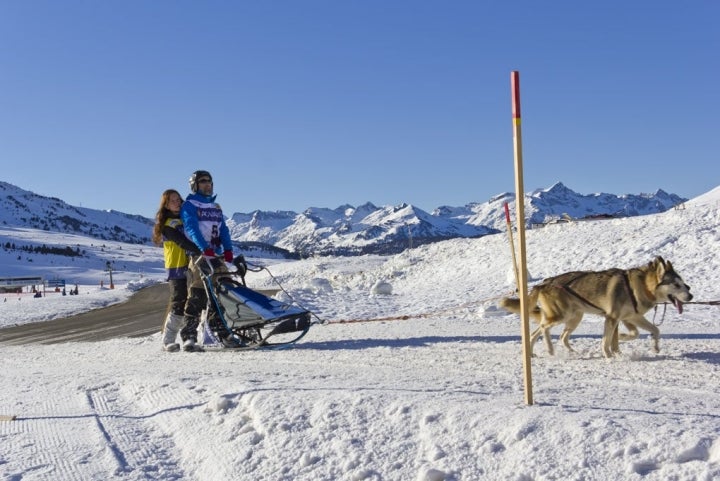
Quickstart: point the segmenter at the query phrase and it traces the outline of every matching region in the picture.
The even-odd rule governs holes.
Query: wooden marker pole
[[[510,249],[511,249],[512,261],[514,273],[515,278],[516,288],[519,293],[520,289],[517,263],[515,250],[511,222],[508,203],[506,201],[504,204],[504,208],[508,233]]]
[[[529,314],[527,294],[527,281],[524,202],[522,150],[519,71],[511,71],[512,110],[515,172],[516,209],[519,247],[518,292],[520,301],[522,332],[523,367],[524,375],[525,401],[528,406],[534,404],[533,400],[530,347]]]

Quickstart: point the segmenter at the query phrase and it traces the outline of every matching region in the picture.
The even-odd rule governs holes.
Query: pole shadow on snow
[[[693,340],[720,340],[720,334],[710,333],[691,333],[686,334],[680,333],[672,334],[665,334],[661,332],[660,339]],[[594,339],[601,340],[603,336],[600,334],[590,334],[573,332],[570,338],[571,342],[575,339]],[[648,332],[641,331],[637,340],[648,339],[650,335]],[[555,334],[554,331],[552,335],[554,343],[558,339],[561,332],[562,332],[559,328]]]
[[[589,404],[585,405],[575,405],[559,402],[555,403],[551,402],[539,402],[534,404],[539,407],[553,407],[560,408],[569,412],[578,413],[586,412],[589,410],[597,410],[603,412],[609,411],[623,413],[650,415],[663,415],[675,417],[699,417],[715,419],[720,419],[720,415],[712,413],[693,413],[685,411],[668,411],[618,407],[609,407],[605,405],[598,406]]]
[[[693,352],[683,354],[682,357],[687,359],[705,362],[705,363],[712,364],[720,365],[720,353],[716,352]]]
[[[393,339],[372,338],[339,340],[318,342],[303,341],[291,346],[295,350],[302,349],[325,350],[358,350],[381,347],[391,347],[395,348],[410,347],[425,347],[436,344],[453,343],[495,343],[520,342],[522,337],[518,336],[427,336],[411,338]],[[661,339],[714,340],[720,339],[720,334],[706,333],[698,334],[661,334]],[[689,353],[682,356],[689,358],[714,363],[720,363],[720,354],[708,353]],[[602,334],[573,334],[571,339],[589,339],[602,340]],[[638,340],[647,339],[648,335],[641,334]],[[558,336],[554,334],[553,339],[555,343]]]
[[[316,342],[310,342],[304,341],[293,346],[293,350],[307,349],[316,350],[358,350],[382,347],[400,348],[409,347],[425,347],[432,345],[450,343],[477,343],[481,342],[490,343],[520,342],[520,336],[422,336],[424,337],[393,339],[382,339],[378,338],[356,339]]]
[[[720,334],[708,333],[682,334],[663,334],[661,331],[661,338],[672,339],[677,339],[700,340],[716,340],[720,339]]]

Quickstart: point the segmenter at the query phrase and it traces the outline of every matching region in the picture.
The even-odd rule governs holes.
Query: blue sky
[[[485,201],[495,194],[515,190],[509,72],[520,70],[525,189],[529,191],[561,181],[578,193],[642,193],[661,189],[687,197],[697,196],[720,184],[719,95],[720,59],[720,1],[614,1],[358,1],[82,1],[0,0],[0,158],[4,167],[0,180],[76,205],[153,216],[162,190],[172,187],[186,193],[188,176],[198,168],[212,171],[219,200],[226,213],[351,205],[412,203],[423,209]]]

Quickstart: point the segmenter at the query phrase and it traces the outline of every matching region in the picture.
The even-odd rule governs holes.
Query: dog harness
[[[599,311],[604,312],[604,310],[594,304],[576,292],[570,285],[577,280],[587,274],[586,273],[582,273],[563,284],[553,284],[554,286],[564,290],[578,299],[582,302]],[[638,304],[631,287],[627,271],[618,269],[613,269],[613,274],[621,274],[623,281],[623,283],[630,298],[634,311],[638,314]]]

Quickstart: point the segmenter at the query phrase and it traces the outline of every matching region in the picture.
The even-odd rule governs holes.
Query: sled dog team
[[[659,303],[672,303],[681,314],[683,303],[691,301],[693,297],[688,286],[674,269],[671,263],[659,256],[645,266],[628,269],[610,269],[599,271],[574,271],[547,278],[532,288],[527,297],[530,317],[540,325],[532,332],[530,340],[531,348],[542,334],[549,355],[555,354],[549,331],[556,325],[565,324],[559,339],[567,349],[574,352],[568,340],[586,313],[605,316],[602,340],[602,353],[607,359],[619,352],[619,340],[637,339],[640,328],[651,333],[654,352],[659,352],[659,329],[643,316]],[[164,246],[165,261],[170,287],[170,301],[163,332],[163,350],[175,351],[181,348],[175,337],[180,334],[183,350],[190,351],[202,350],[197,344],[197,330],[201,312],[207,304],[209,327],[224,347],[238,347],[241,343],[210,307],[198,273],[193,271],[202,257],[217,262],[219,257],[229,264],[233,259],[232,242],[219,205],[215,203],[212,176],[208,171],[198,170],[188,179],[191,193],[184,203],[177,190],[169,189],[163,193],[153,232],[153,241]],[[520,299],[505,297],[499,303],[500,307],[514,313],[520,313]],[[624,325],[629,333],[618,334],[619,323]]]
[[[585,313],[605,316],[602,340],[602,353],[607,359],[619,352],[618,341],[635,339],[639,336],[638,328],[651,333],[653,350],[659,352],[659,329],[643,316],[657,304],[670,303],[682,314],[683,303],[691,301],[693,297],[688,286],[674,269],[671,263],[659,256],[644,266],[628,269],[610,269],[599,271],[581,271],[569,272],[545,279],[530,290],[527,303],[530,316],[539,326],[532,332],[530,340],[531,349],[539,337],[543,336],[548,354],[555,354],[549,332],[556,325],[565,324],[559,339],[567,349],[574,352],[569,342],[569,336],[577,328]],[[520,313],[520,299],[505,297],[498,303],[503,309],[514,313]],[[628,329],[629,333],[617,335],[620,322]]]

